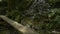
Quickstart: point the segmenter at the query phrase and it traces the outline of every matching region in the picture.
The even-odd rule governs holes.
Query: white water
[[[46,14],[49,9],[47,8],[49,8],[49,4],[44,1],[46,0],[34,0],[34,1],[30,7],[29,10],[25,10],[27,11],[27,13],[26,15],[30,14],[28,15],[34,15],[28,18],[31,18],[33,20],[34,19],[36,15],[40,14],[40,15],[45,13]],[[23,19],[22,22],[25,22]],[[30,26],[29,24],[28,28]],[[37,18],[38,18],[38,17],[37,16]],[[25,25],[26,25],[26,24],[25,23]]]
[[[38,14],[42,14],[47,13],[48,9],[49,11],[48,7],[49,9],[49,4],[44,1],[46,0],[34,0],[34,1],[27,12],[27,13],[33,15],[31,14],[35,15],[31,17],[34,18],[34,16]],[[33,13],[36,12],[38,13]]]

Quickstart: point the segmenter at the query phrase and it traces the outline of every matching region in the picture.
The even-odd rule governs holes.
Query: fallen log
[[[1,18],[5,21],[16,29],[24,34],[40,34],[38,33],[37,32],[33,30],[28,27],[24,26],[21,24],[8,18],[8,17],[1,15],[0,14],[0,18]]]

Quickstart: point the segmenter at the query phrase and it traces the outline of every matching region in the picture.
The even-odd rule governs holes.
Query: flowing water
[[[42,19],[44,18],[39,15],[46,16],[48,16],[50,5],[45,1],[47,0],[33,0],[32,6],[31,4],[28,10],[26,10],[27,12],[25,16],[28,15],[30,15],[28,17],[33,21],[36,16],[39,16],[37,17],[38,19],[41,18],[42,20],[43,21],[39,20],[39,21],[44,22],[44,20],[45,20],[47,19]],[[27,21],[26,18],[24,21],[24,18],[21,22],[24,23],[25,26]],[[37,26],[33,27],[35,26],[32,27],[35,28]],[[38,26],[37,28],[39,29]],[[25,21],[26,21],[26,22],[25,23]],[[39,23],[38,22],[38,24],[39,24]],[[28,26],[29,28],[29,25]]]
[[[48,11],[50,6],[47,2],[46,4],[46,0],[34,0],[31,6],[30,6],[28,11],[27,12],[28,14],[32,14],[34,16],[38,14],[43,15],[47,13],[48,13]]]

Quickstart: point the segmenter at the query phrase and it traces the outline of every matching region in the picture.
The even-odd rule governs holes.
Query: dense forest
[[[13,20],[16,21],[21,24],[32,29],[33,30],[39,33],[40,34],[60,34],[60,11],[59,13],[60,9],[60,0],[0,0],[0,15],[4,15]],[[0,18],[0,34],[23,34],[17,30],[13,27]]]

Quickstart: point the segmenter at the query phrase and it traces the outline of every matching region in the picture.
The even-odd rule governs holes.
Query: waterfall
[[[50,11],[48,11],[50,6],[47,2],[46,4],[46,0],[33,0],[33,2],[31,6],[30,6],[28,10],[26,10],[26,15],[29,15],[29,17],[33,22],[33,20],[37,15],[38,17],[36,18],[40,18],[41,16],[38,15],[44,15],[48,13]],[[20,22],[25,23],[24,19]],[[33,26],[32,28],[34,28]],[[30,18],[30,16],[31,16],[31,17]],[[41,18],[41,19],[42,19],[43,18]],[[42,21],[43,23],[43,20]],[[40,22],[39,21],[39,23],[40,23]],[[30,25],[29,24],[29,26],[30,26]]]
[[[29,14],[35,16],[36,14],[40,14],[40,15],[48,13],[48,11],[50,6],[47,2],[46,4],[46,0],[34,0],[32,4],[29,9],[28,11],[27,9],[27,14]]]
[[[36,4],[42,3],[40,2],[45,3],[45,1],[43,0],[34,0],[34,1],[30,7],[29,9],[32,9],[38,5]]]

